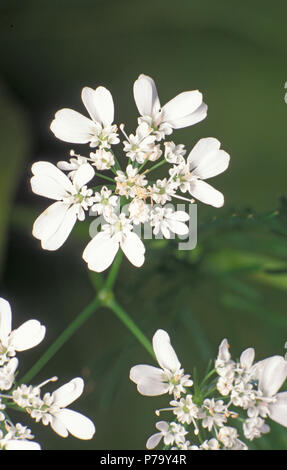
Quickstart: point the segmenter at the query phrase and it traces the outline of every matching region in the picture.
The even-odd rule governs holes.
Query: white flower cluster
[[[215,364],[215,369],[208,373],[201,384],[194,384],[189,375],[185,375],[177,356],[170,342],[169,334],[162,330],[158,330],[153,337],[153,349],[160,368],[147,365],[138,365],[133,367],[130,372],[130,379],[137,384],[137,389],[142,395],[151,396],[162,395],[166,393],[173,395],[173,399],[169,402],[170,407],[155,411],[158,417],[162,411],[168,411],[173,413],[173,419],[169,421],[157,421],[156,426],[158,431],[149,438],[146,444],[148,449],[153,449],[162,441],[165,448],[185,450],[248,450],[247,445],[242,441],[241,437],[251,441],[270,431],[270,427],[265,423],[265,419],[269,418],[287,427],[287,392],[277,393],[287,378],[287,361],[281,356],[274,356],[253,364],[255,353],[253,347],[242,352],[239,363],[232,360],[229,351],[229,346],[226,339],[222,341]]]
[[[50,424],[53,430],[62,437],[67,437],[69,432],[74,436],[80,439],[91,439],[95,432],[95,427],[91,420],[79,413],[65,408],[81,395],[85,384],[81,378],[75,378],[52,393],[46,393],[41,399],[41,387],[51,381],[56,381],[56,377],[48,380],[36,387],[24,384],[17,386],[15,380],[18,360],[15,356],[17,352],[23,351],[34,347],[42,341],[47,329],[36,320],[29,320],[16,329],[12,331],[12,314],[10,304],[4,299],[0,297],[0,450],[41,450],[40,444],[30,441],[35,439],[30,430],[18,423],[14,426],[5,414],[8,407],[24,410],[37,422],[41,421],[46,425]]]
[[[114,121],[114,105],[111,93],[102,86],[95,89],[85,87],[82,91],[82,100],[89,114],[90,119],[71,109],[62,109],[56,113],[50,128],[56,137],[66,142],[80,144],[89,144],[93,151],[87,156],[78,155],[72,150],[70,154],[72,158],[68,161],[60,161],[56,166],[48,162],[37,162],[32,167],[31,185],[33,192],[55,201],[36,220],[33,227],[33,236],[40,240],[43,249],[56,250],[64,244],[77,220],[83,221],[88,210],[102,217],[101,229],[89,243],[82,255],[91,270],[101,272],[110,267],[120,247],[133,266],[140,267],[145,261],[145,246],[135,230],[136,225],[148,223],[154,234],[170,238],[171,234],[183,236],[188,234],[189,229],[185,222],[189,221],[189,214],[184,211],[164,206],[174,198],[194,203],[194,198],[216,207],[221,207],[224,203],[223,195],[204,181],[223,172],[228,168],[230,156],[220,148],[220,142],[214,138],[203,138],[196,144],[187,157],[184,145],[164,140],[173,130],[193,125],[204,119],[207,114],[207,106],[203,102],[201,93],[196,90],[181,93],[161,107],[154,79],[141,74],[134,84],[134,97],[140,115],[135,133],[127,136],[122,123],[120,128],[124,136],[123,147],[127,163],[123,170],[111,147],[120,141]],[[149,179],[150,174],[162,164],[168,164],[169,168],[164,179]],[[87,186],[95,177],[102,178],[106,185]],[[190,193],[188,198],[177,193]],[[110,171],[110,176],[105,175],[105,171]]]

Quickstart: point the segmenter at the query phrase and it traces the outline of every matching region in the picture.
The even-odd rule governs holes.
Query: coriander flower
[[[145,251],[145,247],[143,243],[136,233],[132,232],[133,228],[131,224],[131,220],[127,218],[125,214],[121,213],[118,217],[115,213],[112,215],[108,223],[102,226],[102,231],[97,234],[87,245],[83,253],[83,258],[88,265],[89,269],[97,272],[101,272],[108,268],[112,263],[120,247],[127,258],[134,266],[139,267],[143,264],[145,259],[144,255]]]
[[[157,140],[161,140],[166,135],[171,134],[173,129],[177,129],[193,125],[199,122],[205,118],[207,114],[207,107],[202,100],[202,95],[198,90],[183,92],[178,95],[162,107],[161,107],[155,83],[151,77],[141,74],[134,84],[134,98],[139,112],[142,117],[139,122],[146,122],[150,127],[154,129]]]
[[[0,298],[0,366],[8,362],[10,357],[15,356],[16,352],[30,349],[38,345],[43,339],[45,335],[46,329],[38,320],[28,320],[15,330],[12,330],[12,314],[9,302],[2,298]],[[14,373],[10,372],[17,369],[17,367],[15,360],[7,369],[7,377]],[[0,370],[0,377],[5,376],[5,372]]]
[[[68,383],[62,386],[52,393],[46,393],[42,399],[40,399],[40,389],[41,385],[37,387],[38,393],[38,398],[31,395],[31,404],[27,410],[30,414],[37,422],[41,421],[45,425],[50,424],[53,430],[62,437],[67,437],[69,433],[78,439],[87,440],[92,438],[95,432],[95,427],[90,419],[78,412],[65,408],[77,399],[82,394],[84,386],[84,381],[80,378],[75,378]]]
[[[151,450],[155,448],[163,438],[164,445],[168,446],[173,445],[174,443],[178,446],[184,444],[185,440],[185,435],[188,433],[183,426],[174,422],[169,423],[165,421],[160,421],[156,423],[156,427],[160,432],[153,435],[149,438],[146,444],[147,449]]]
[[[159,207],[155,207],[151,212],[150,219],[152,228],[154,226],[153,232],[156,236],[158,233],[162,233],[165,238],[169,239],[171,236],[171,232],[180,235],[186,235],[189,231],[188,227],[184,222],[189,221],[189,216],[186,212],[182,211],[175,211],[171,208]]]
[[[260,362],[255,365],[255,377],[258,381],[258,389],[260,393],[258,397],[259,401],[257,405],[259,413],[263,418],[269,416],[274,421],[286,427],[287,427],[287,392],[278,392],[285,381],[287,377],[287,361],[281,356],[273,356]]]
[[[111,93],[105,88],[101,86],[94,90],[88,87],[83,88],[81,96],[83,102],[90,116],[90,119],[75,111],[67,108],[59,110],[56,114],[54,119],[51,124],[50,128],[56,137],[66,142],[84,144],[89,143],[91,147],[110,148],[112,144],[117,144],[119,141],[117,133],[117,127],[112,124],[114,119],[114,105]]]
[[[33,192],[44,197],[57,201],[47,208],[35,221],[33,227],[33,236],[41,241],[41,245],[43,249],[54,251],[61,247],[67,239],[77,220],[83,221],[85,218],[85,212],[93,203],[93,191],[87,188],[86,184],[94,177],[95,172],[91,165],[87,163],[80,166],[73,176],[73,182],[60,170],[54,165],[48,162],[40,162],[35,163],[32,167],[33,176],[31,179],[31,184]]]
[[[223,172],[228,168],[230,157],[226,152],[220,149],[220,143],[216,138],[202,138],[194,147],[187,158],[187,162],[178,164],[170,170],[170,175],[178,184],[181,191],[184,192],[188,191],[193,197],[204,203],[217,207],[222,207],[224,203],[224,199],[223,194],[204,181]]]
[[[159,368],[148,365],[138,365],[131,368],[130,373],[130,379],[137,384],[137,389],[142,395],[151,396],[161,395],[167,393],[174,394],[175,398],[179,398],[181,394],[186,392],[186,387],[191,387],[193,383],[189,378],[189,375],[184,375],[184,370],[183,370],[175,352],[171,345],[169,335],[165,331],[160,329],[153,335],[153,347],[156,358],[161,368]]]

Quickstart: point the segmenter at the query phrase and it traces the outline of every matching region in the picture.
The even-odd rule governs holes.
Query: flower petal
[[[195,124],[201,121],[206,118],[207,114],[208,106],[204,103],[202,103],[195,111],[188,115],[181,118],[178,118],[170,123],[174,129],[177,129],[187,127]]]
[[[0,340],[4,343],[6,343],[12,327],[12,314],[10,305],[8,301],[3,298],[0,298]]]
[[[161,433],[156,433],[150,437],[146,443],[146,448],[149,450],[153,449],[158,445],[161,440],[163,436],[164,435],[160,432]]]
[[[67,108],[65,108],[60,110],[55,114],[55,118],[52,122],[50,126],[51,130],[57,138],[66,142],[73,143],[77,143],[84,144],[90,142],[91,138],[95,135],[95,125],[93,121],[74,110]]]
[[[135,82],[133,87],[134,97],[139,113],[143,116],[152,116],[157,113],[160,109],[160,104],[156,87],[154,80],[150,77],[143,74],[141,74]]]
[[[145,252],[145,246],[136,233],[130,232],[125,236],[123,241],[121,243],[121,247],[124,253],[128,259],[134,266],[138,267],[142,266],[145,260],[144,254]]]
[[[174,372],[180,369],[181,365],[174,350],[171,345],[170,340],[168,333],[160,329],[156,331],[153,337],[153,347],[157,360],[159,364],[163,369],[167,369]]]
[[[174,219],[169,219],[168,221],[169,229],[174,233],[178,235],[184,235],[188,234],[189,230],[188,226],[182,222],[179,221]]]
[[[48,208],[45,212],[41,214],[34,224],[33,231],[33,235],[37,238],[39,238],[38,234],[44,231],[44,235],[41,239],[41,244],[42,248],[50,251],[54,251],[61,247],[64,243],[68,237],[72,230],[76,222],[77,218],[77,207],[78,206],[74,205],[70,207],[67,204],[58,202],[63,205],[57,208],[57,210],[54,206],[52,212],[48,213],[49,218],[49,222],[53,226],[51,228],[47,226],[47,232],[45,232],[45,220],[44,220],[47,215],[47,211],[51,210],[53,205]]]
[[[95,174],[95,170],[94,169],[89,163],[84,163],[86,164],[81,165],[77,171],[76,169],[76,171],[73,178],[73,183],[76,187],[80,189],[81,188],[85,185],[93,178]]]
[[[63,409],[56,413],[56,418],[60,420],[71,434],[78,439],[87,440],[92,438],[96,430],[94,425],[92,421],[88,418],[82,414],[72,410],[68,409]]]
[[[249,348],[245,350],[244,350],[241,355],[240,358],[240,362],[241,366],[247,369],[248,369],[252,366],[255,356],[255,352],[254,348]]]
[[[191,114],[195,111],[201,106],[202,102],[202,94],[198,90],[194,90],[181,93],[164,105],[162,109],[162,121],[170,123],[173,127],[177,125],[177,121]]]
[[[55,232],[58,228],[64,218],[66,213],[70,206],[70,204],[65,203],[58,201],[51,205],[35,220],[32,233],[34,237],[41,240],[49,239]]]
[[[217,139],[213,138],[204,138],[199,140],[190,153],[187,160],[190,165],[190,169],[194,175],[202,179],[207,179],[215,176],[223,172],[228,168],[230,157],[226,152],[220,149],[220,143]]]
[[[85,249],[82,256],[84,260],[88,263],[88,267],[89,269],[97,272],[101,272],[108,268],[112,263],[114,259],[119,248],[119,243],[112,238],[107,237],[106,233],[100,232],[91,240]]]
[[[95,89],[88,87],[83,88],[81,97],[83,102],[91,117],[93,121],[101,123],[105,126],[112,124],[114,119],[114,105],[112,96],[109,90],[104,87],[100,86]]]
[[[16,351],[22,351],[33,348],[39,344],[45,337],[46,329],[39,321],[35,320],[29,320],[21,325],[20,327],[12,331],[11,336],[13,346]]]
[[[67,406],[76,400],[83,392],[84,386],[84,382],[82,378],[78,377],[72,380],[66,384],[62,386],[53,392],[53,397],[55,401],[56,405],[62,408]]]
[[[281,387],[286,379],[287,375],[287,363],[282,356],[273,356],[257,364],[257,368],[258,372],[257,374],[259,383],[258,384],[259,388],[265,396],[271,397],[275,395]]]
[[[150,379],[155,380],[162,381],[163,375],[163,370],[156,367],[148,365],[137,365],[133,367],[132,367],[130,371],[130,379],[136,384],[146,379]]]
[[[33,164],[31,170],[34,175],[31,179],[31,183],[32,191],[36,194],[52,199],[59,200],[66,196],[67,192],[71,192],[73,187],[71,182],[67,176],[59,169],[54,165],[48,162],[44,162],[40,161]]]
[[[163,383],[165,382],[160,382],[156,380],[150,379],[144,379],[137,384],[137,389],[139,393],[145,396],[159,396],[164,394],[167,393],[167,389],[166,384]]]
[[[59,435],[64,438],[68,437],[69,434],[67,429],[63,422],[58,417],[54,416],[52,416],[51,424],[51,428]]]
[[[9,440],[5,446],[5,450],[11,450],[15,451],[20,450],[29,450],[27,451],[34,450],[41,450],[41,448],[40,444],[36,442],[32,442],[28,440],[19,439],[17,440]]]
[[[206,204],[208,204],[218,208],[224,206],[224,198],[223,194],[204,181],[199,180],[191,181],[189,189],[190,194],[197,199]]]
[[[284,426],[287,427],[287,392],[282,392],[277,395],[276,398],[277,399],[275,403],[269,405],[270,417],[271,419]]]

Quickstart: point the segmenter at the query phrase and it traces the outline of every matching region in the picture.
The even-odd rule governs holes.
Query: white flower
[[[166,393],[173,394],[177,398],[179,398],[181,393],[185,393],[186,391],[185,387],[191,387],[193,383],[189,378],[189,375],[185,375],[180,363],[175,352],[170,343],[169,335],[163,330],[158,330],[153,337],[153,347],[156,358],[161,368],[154,367],[149,365],[138,365],[133,367],[130,371],[130,379],[137,384],[137,389],[142,395],[151,396],[161,395]]]
[[[90,157],[93,161],[92,165],[93,164],[97,169],[101,171],[110,169],[115,163],[115,160],[113,154],[108,150],[102,149],[98,149],[95,153],[91,152]]]
[[[178,424],[173,422],[169,423],[164,421],[156,422],[156,427],[160,432],[153,435],[149,438],[146,444],[147,449],[154,449],[159,443],[163,439],[165,445],[168,446],[175,444],[179,446],[185,442],[185,435],[188,434],[184,427]]]
[[[62,437],[67,437],[69,433],[79,439],[87,440],[92,438],[95,432],[95,427],[90,419],[78,412],[65,408],[77,399],[82,394],[84,386],[84,381],[80,378],[75,378],[55,391],[51,394],[47,393],[44,395],[43,400],[39,401],[39,407],[30,409],[30,413],[32,418],[36,419],[37,422],[42,421],[44,425],[50,424],[53,430]],[[39,385],[38,390],[41,389]]]
[[[112,263],[120,247],[128,259],[134,266],[139,267],[144,263],[145,246],[140,239],[137,234],[133,232],[133,228],[131,224],[131,220],[126,217],[122,212],[118,217],[115,213],[109,221],[109,223],[102,226],[102,231],[97,234],[88,244],[83,253],[83,258],[88,264],[89,269],[97,272],[101,272],[108,268]]]
[[[124,146],[124,151],[126,152],[126,156],[132,161],[136,160],[140,165],[146,160],[150,160],[149,156],[154,153],[154,143],[156,139],[154,135],[151,135],[152,130],[147,123],[141,123],[137,128],[135,135],[126,136],[128,140],[123,142]],[[160,150],[159,157],[161,154]]]
[[[110,148],[111,145],[120,142],[116,133],[117,129],[116,125],[112,125],[114,118],[114,106],[111,93],[105,88],[101,86],[94,90],[88,87],[83,88],[81,98],[91,118],[90,119],[75,111],[67,108],[59,110],[56,114],[54,119],[51,124],[50,128],[56,137],[66,142],[83,144],[88,143],[93,147]]]
[[[37,194],[57,201],[47,208],[35,221],[33,227],[33,236],[41,241],[42,248],[48,250],[56,250],[62,246],[68,237],[74,225],[78,219],[82,221],[85,217],[85,212],[93,203],[93,191],[87,188],[86,184],[94,177],[95,172],[91,165],[87,164],[82,164],[73,176],[73,182],[61,171],[55,166],[48,162],[38,162],[32,165],[32,171],[34,175],[31,179],[31,184],[33,192]]]
[[[32,434],[30,429],[25,426],[22,426],[19,422],[14,426],[13,424],[6,420],[5,425],[6,434],[0,430],[0,450],[42,450],[39,444],[35,442],[30,441],[35,438]]]
[[[151,187],[149,185],[148,189],[150,192],[152,199],[158,204],[164,205],[166,202],[171,200],[171,199],[175,194],[175,190],[177,189],[177,185],[174,181],[170,180],[167,180],[167,178],[161,179],[163,180],[158,179],[155,184]]]
[[[238,437],[238,433],[236,429],[232,427],[228,426],[223,426],[225,427],[221,427],[219,432],[217,436],[218,440],[223,443],[223,445],[227,448],[232,448],[236,443]]]
[[[227,407],[222,400],[217,400],[213,399],[205,399],[202,406],[204,410],[204,416],[202,420],[202,424],[203,428],[207,428],[210,432],[213,427],[222,427],[225,422],[226,424],[228,414]]]
[[[259,438],[263,434],[268,433],[270,430],[270,426],[266,425],[263,419],[259,417],[256,417],[252,418],[247,418],[243,424],[243,430],[244,434],[247,439],[252,441],[255,438]]]
[[[134,198],[130,204],[128,209],[129,211],[130,219],[132,220],[133,224],[138,225],[138,224],[147,222],[149,219],[150,209],[149,205],[146,204],[144,200],[136,198]]]
[[[72,179],[75,175],[78,169],[84,164],[88,163],[88,158],[80,155],[76,155],[74,151],[72,149],[70,152],[71,157],[75,157],[77,158],[72,158],[68,161],[70,162],[64,161],[58,161],[57,166],[60,170],[64,171],[68,171],[68,177]]]
[[[215,362],[215,367],[218,374],[219,375],[224,378],[232,380],[234,375],[235,363],[232,359],[231,361],[231,356],[229,350],[230,347],[228,343],[227,339],[223,339],[219,347],[218,356]]]
[[[193,125],[205,118],[207,113],[207,107],[202,101],[202,95],[198,90],[185,92],[181,93],[161,107],[155,83],[151,77],[141,74],[134,84],[134,96],[136,104],[140,114],[143,118],[140,122],[144,121],[154,128],[158,141],[166,135],[171,134],[172,130]]]
[[[1,367],[0,368],[0,390],[9,390],[12,386],[14,382],[15,376],[15,372],[17,368],[19,363],[18,359],[14,357],[14,358],[10,359],[8,363]]]
[[[287,427],[287,392],[277,393],[287,378],[287,361],[281,356],[273,356],[260,362],[255,365],[255,376],[258,381],[258,389],[260,393],[259,397],[259,402],[257,405],[260,414],[263,418],[268,416],[273,420],[286,427]]]
[[[95,204],[92,206],[92,210],[96,212],[100,215],[101,214],[103,214],[106,219],[108,220],[112,217],[114,213],[114,209],[115,209],[118,203],[119,197],[115,195],[113,195],[111,190],[110,190],[105,186],[103,187],[102,187],[101,191],[94,194],[94,200]]]
[[[0,365],[2,365],[8,361],[10,357],[14,357],[17,351],[23,351],[37,346],[43,339],[45,335],[46,329],[38,320],[29,320],[16,329],[12,331],[12,314],[9,302],[2,298],[0,298]],[[0,370],[0,376],[6,373]],[[9,365],[13,368],[13,363]]]
[[[178,235],[185,235],[189,232],[188,226],[183,223],[189,220],[189,216],[186,212],[182,211],[173,211],[173,209],[169,208],[155,207],[151,212],[150,216],[151,226],[154,227],[153,232],[156,236],[160,231],[165,238],[169,239],[171,235],[170,232],[174,233]]]
[[[121,171],[117,171],[117,175],[114,180],[117,182],[116,191],[119,195],[124,196],[128,198],[135,198],[133,197],[143,198],[147,197],[148,193],[145,187],[148,183],[144,174],[139,174],[137,168],[132,168],[134,167],[130,164],[126,167],[126,172]]]
[[[220,445],[217,439],[213,438],[209,440],[206,440],[200,445],[200,449],[203,450],[218,450],[220,449]]]
[[[180,164],[176,167],[170,170],[170,174],[178,184],[182,192],[188,191],[193,197],[204,203],[217,207],[223,206],[224,202],[224,195],[203,180],[213,177],[223,172],[228,168],[230,157],[226,152],[220,149],[220,142],[214,138],[202,138],[195,146],[190,153],[187,159],[187,163]]]
[[[183,163],[185,162],[184,157],[186,153],[185,146],[181,144],[177,145],[173,142],[164,142],[165,150],[164,156],[167,161],[172,164],[178,164]]]
[[[195,429],[194,433],[198,435],[198,428],[195,421],[199,416],[199,409],[192,400],[192,395],[189,394],[184,397],[179,400],[180,401],[173,400],[169,403],[171,404],[173,413],[177,416],[177,420],[182,424],[186,423],[189,424],[193,423]]]

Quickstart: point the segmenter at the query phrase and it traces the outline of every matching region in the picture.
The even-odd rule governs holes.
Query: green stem
[[[161,161],[154,165],[150,168],[147,171],[146,169],[146,173],[149,173],[154,170],[166,163],[168,162],[165,159]]]
[[[23,383],[29,383],[34,377],[49,361],[57,352],[67,341],[82,325],[102,304],[101,300],[97,296],[74,320],[62,333],[47,350],[43,355],[34,365],[24,376],[20,382]]]
[[[100,174],[102,173],[95,172],[95,175],[106,180],[114,183],[114,179],[105,175]]]
[[[147,351],[151,354],[153,358],[155,357],[152,346],[150,342],[147,338],[137,326],[127,313],[126,313],[113,297],[106,302],[106,306],[109,307],[122,322],[133,334]]]
[[[96,311],[99,307],[104,306],[110,308],[115,314],[133,334],[151,355],[154,357],[153,349],[150,342],[130,317],[115,300],[112,289],[116,280],[117,275],[119,271],[122,259],[122,252],[120,250],[112,266],[106,281],[104,282],[99,274],[91,275],[91,278],[93,283],[99,291],[95,298],[74,320],[60,335],[28,372],[24,376],[19,383],[29,383],[35,376],[49,361],[58,351],[71,337]]]

